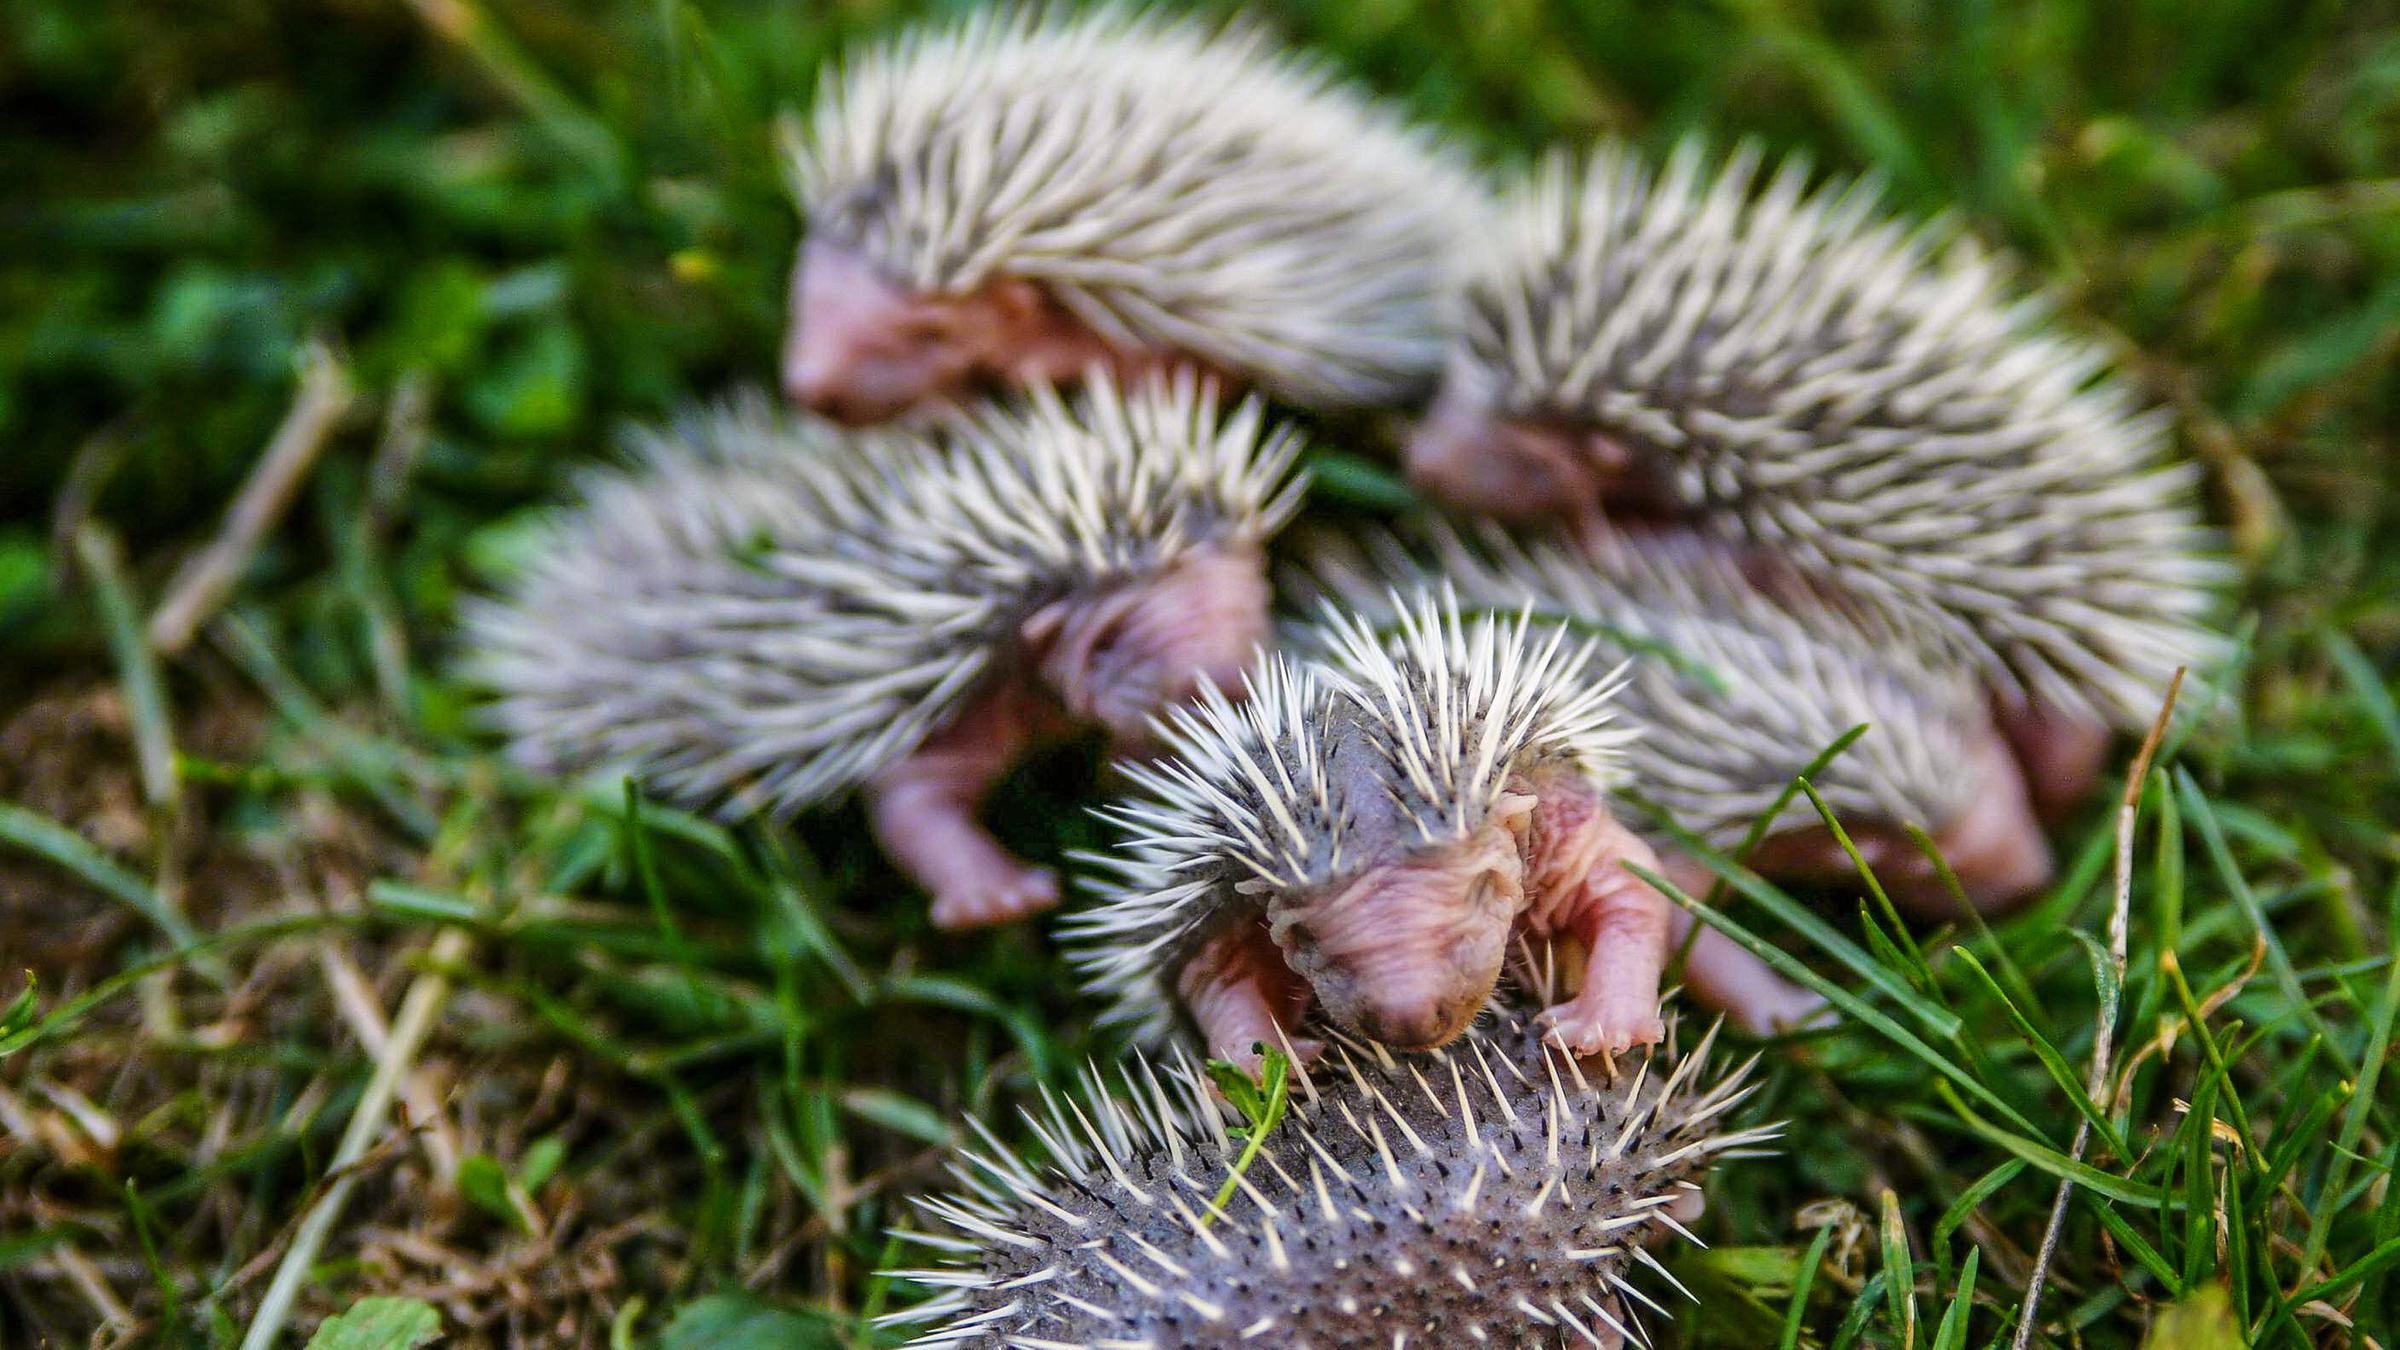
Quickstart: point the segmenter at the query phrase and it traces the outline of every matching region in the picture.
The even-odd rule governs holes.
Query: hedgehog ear
[[[1492,815],[1492,820],[1521,840],[1529,829],[1532,812],[1539,804],[1539,796],[1520,790],[1506,790],[1495,799]]]
[[[1027,644],[1036,647],[1046,646],[1062,632],[1067,616],[1067,601],[1059,600],[1040,607],[1022,621],[1019,627],[1019,637]]]
[[[980,297],[995,321],[986,336],[993,344],[991,359],[1018,381],[1066,384],[1079,380],[1095,366],[1123,369],[1134,355],[1120,350],[1054,299],[1039,284],[1017,276],[994,281]]]

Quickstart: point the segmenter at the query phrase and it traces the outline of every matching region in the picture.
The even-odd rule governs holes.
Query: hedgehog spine
[[[1344,1044],[1319,1066],[1246,1173],[1237,1171],[1227,1109],[1187,1057],[1161,1072],[1139,1056],[1120,1069],[1116,1091],[1093,1069],[1076,1098],[1049,1092],[1025,1121],[1041,1148],[1038,1166],[977,1122],[979,1147],[953,1168],[961,1189],[925,1205],[943,1232],[911,1234],[944,1264],[902,1273],[942,1292],[892,1321],[934,1324],[911,1344],[1067,1349],[1275,1344],[1307,1350],[1357,1344],[1452,1343],[1589,1346],[1639,1338],[1635,1305],[1658,1306],[1630,1277],[1660,1268],[1645,1246],[1669,1234],[1691,1237],[1674,1211],[1709,1164],[1756,1154],[1777,1127],[1732,1128],[1723,1123],[1751,1093],[1751,1062],[1706,1081],[1713,1031],[1669,1069],[1650,1057],[1612,1081],[1599,1078],[1513,1020],[1443,1051],[1401,1059],[1372,1046]],[[1471,1270],[1454,1253],[1463,1239],[1479,1256]],[[1213,1198],[1230,1179],[1234,1197],[1220,1210]]]
[[[1654,177],[1623,146],[1602,146],[1579,166],[1555,157],[1510,203],[1498,258],[1470,288],[1461,380],[1509,418],[1587,420],[1656,452],[1681,504],[1708,530],[1763,546],[1973,653],[1997,687],[2126,726],[2146,725],[2173,670],[2220,659],[2224,644],[2202,625],[2227,572],[2196,512],[2192,466],[2163,463],[2164,416],[2138,411],[2097,345],[2057,332],[2040,300],[2012,298],[2000,267],[1948,229],[1881,218],[1874,183],[1837,181],[1810,191],[1806,164],[1794,157],[1759,186],[1761,155],[1745,146],[1710,180],[1699,145],[1685,144]]]
[[[638,440],[634,468],[593,474],[510,595],[469,608],[470,673],[500,694],[492,716],[536,769],[627,768],[669,796],[736,815],[764,811],[781,817],[861,781],[907,754],[960,708],[1037,605],[1153,573],[1205,545],[1255,549],[1298,506],[1297,435],[1268,425],[1255,399],[1223,413],[1211,385],[1189,374],[1124,391],[1102,377],[1071,402],[1046,388],[933,433],[844,437],[814,423],[776,419],[760,400],[734,404]]]

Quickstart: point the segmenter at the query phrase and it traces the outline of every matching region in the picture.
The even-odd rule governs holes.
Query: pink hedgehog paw
[[[1018,867],[975,878],[972,884],[946,886],[936,897],[930,915],[936,927],[951,930],[996,926],[1022,919],[1054,907],[1059,902],[1059,884],[1055,876],[1044,868]]]
[[[1645,1012],[1626,1008],[1611,1008],[1605,1000],[1583,997],[1546,1009],[1541,1018],[1548,1026],[1549,1040],[1581,1056],[1621,1054],[1637,1045],[1653,1045],[1664,1039],[1665,1027],[1654,1006]]]

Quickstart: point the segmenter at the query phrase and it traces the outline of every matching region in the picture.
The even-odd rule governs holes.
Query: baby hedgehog
[[[1002,923],[1055,902],[1055,878],[1008,856],[975,822],[981,796],[1035,738],[1089,723],[1137,739],[1162,707],[1236,680],[1267,631],[1263,544],[1297,506],[1296,434],[1268,426],[1255,400],[1221,416],[1215,394],[1189,372],[1124,392],[1103,376],[1071,403],[1042,388],[1017,407],[987,409],[936,434],[846,438],[812,423],[779,421],[758,401],[709,414],[640,444],[637,469],[593,477],[506,599],[475,605],[468,618],[475,674],[498,693],[495,714],[523,762],[542,771],[621,768],[673,799],[780,817],[854,787],[866,788],[875,833],[894,860],[930,891],[941,927]]]
[[[1625,148],[1601,148],[1579,167],[1555,159],[1511,201],[1494,262],[1468,289],[1463,330],[1434,409],[1408,451],[1412,477],[1451,504],[1499,515],[1668,516],[1761,550],[1962,649],[1985,670],[2006,728],[2047,807],[2079,795],[2097,769],[2109,726],[2146,727],[2176,667],[2208,664],[2222,645],[2202,627],[2225,572],[2197,515],[2192,466],[2163,463],[2164,418],[2138,411],[2097,345],[2058,333],[2040,303],[2013,298],[1998,264],[1945,231],[1884,218],[1870,184],[1836,182],[1811,191],[1805,164],[1788,161],[1761,185],[1760,156],[1745,149],[1711,179],[1701,148],[1687,144],[1655,178]]]
[[[1096,361],[1125,373],[1172,362],[1197,364],[1305,405],[1384,404],[1429,389],[1442,361],[1452,263],[1483,201],[1477,179],[1433,142],[1312,62],[1286,53],[1246,23],[1223,29],[1117,6],[1067,16],[1039,7],[1004,7],[849,60],[822,81],[812,119],[788,138],[788,173],[809,225],[794,278],[785,383],[793,399],[842,421],[869,422],[985,385],[1076,379]]]
[[[1187,1020],[1213,1054],[1242,1062],[1297,1029],[1314,1005],[1344,1030],[1399,1049],[1433,1048],[1457,1038],[1487,1005],[1513,942],[1571,941],[1589,955],[1580,994],[1544,1014],[1565,1046],[1589,1054],[1655,1041],[1670,905],[1621,864],[1657,865],[1650,848],[1611,818],[1604,801],[1624,735],[1609,724],[1614,682],[1591,675],[1589,646],[1520,622],[1462,618],[1455,601],[1426,597],[1383,628],[1329,608],[1322,659],[1271,658],[1250,680],[1246,705],[1212,692],[1161,720],[1167,757],[1131,770],[1136,796],[1101,812],[1127,835],[1117,852],[1088,859],[1101,873],[1102,900],[1064,926],[1091,988],[1116,1000],[1112,1018],[1154,1037]]]
[[[1425,1058],[1344,1046],[1319,1068],[1245,1169],[1227,1113],[1189,1061],[1163,1074],[1137,1059],[1113,1096],[1094,1072],[1077,1102],[1048,1097],[1044,1113],[1027,1116],[1044,1154],[1038,1167],[977,1126],[986,1148],[956,1166],[962,1192],[927,1204],[945,1232],[911,1236],[941,1254],[941,1267],[904,1273],[945,1292],[892,1320],[936,1323],[911,1344],[995,1350],[1387,1350],[1391,1347],[1617,1347],[1640,1336],[1635,1305],[1659,1306],[1636,1282],[1637,1267],[1674,1284],[1647,1246],[1684,1227],[1701,1209],[1699,1179],[1714,1162],[1756,1155],[1775,1127],[1730,1128],[1749,1065],[1710,1081],[1707,1042],[1671,1065],[1656,1057],[1606,1080],[1511,1019]]]

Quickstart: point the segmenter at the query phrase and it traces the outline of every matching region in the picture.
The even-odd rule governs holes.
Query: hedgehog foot
[[[1294,1039],[1289,1032],[1305,1017],[1312,999],[1308,986],[1294,974],[1262,924],[1237,924],[1209,939],[1176,977],[1177,993],[1186,1012],[1198,1026],[1208,1053],[1255,1074],[1263,1067],[1264,1049],[1281,1048],[1303,1064],[1313,1062],[1323,1049],[1321,1042]]]
[[[1060,895],[1059,881],[1050,870],[1023,865],[1004,858],[986,874],[966,881],[953,883],[936,892],[930,916],[936,927],[952,930],[1001,925],[1042,912],[1057,905]]]
[[[1541,936],[1570,938],[1587,955],[1579,993],[1543,1013],[1552,1040],[1579,1055],[1614,1054],[1664,1038],[1658,993],[1667,955],[1673,907],[1664,895],[1629,869],[1629,865],[1657,873],[1660,864],[1651,847],[1614,818],[1593,788],[1561,776],[1537,782],[1538,804],[1529,823],[1528,850],[1538,863],[1533,870],[1542,899],[1530,916]]]
[[[1047,710],[1019,689],[1004,685],[970,706],[951,725],[926,740],[916,752],[887,771],[871,786],[870,824],[890,858],[935,897],[932,918],[939,928],[967,928],[1005,923],[1049,908],[1059,901],[1059,885],[1053,874],[1014,859],[982,828],[975,815],[984,794],[1047,725]]]
[[[1608,997],[1608,991],[1597,991],[1545,1010],[1541,1015],[1551,1041],[1580,1056],[1613,1056],[1639,1045],[1657,1045],[1666,1033],[1655,995]]]
[[[2017,707],[2001,706],[1997,711],[1998,726],[2020,766],[2035,813],[2046,824],[2057,825],[2090,792],[2105,767],[2111,735],[2107,725],[2088,716],[2065,711],[2038,699]]]

